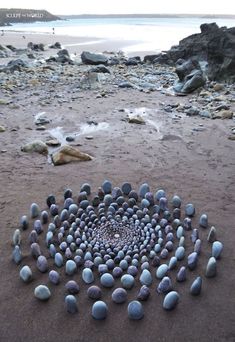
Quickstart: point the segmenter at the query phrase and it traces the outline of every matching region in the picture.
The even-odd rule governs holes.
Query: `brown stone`
[[[87,154],[82,152],[78,149],[68,145],[64,145],[66,146],[63,146],[57,151],[52,155],[52,160],[54,165],[61,165],[66,164],[72,162],[87,161],[92,160],[92,157],[91,156]]]

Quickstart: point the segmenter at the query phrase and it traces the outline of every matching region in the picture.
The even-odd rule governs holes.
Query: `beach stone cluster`
[[[41,301],[48,301],[58,285],[64,284],[65,291],[64,306],[69,315],[80,311],[79,304],[80,289],[86,287],[86,297],[93,302],[90,315],[97,320],[104,320],[109,313],[109,305],[101,299],[103,294],[109,291],[111,301],[118,305],[122,304],[127,305],[127,316],[132,320],[141,320],[144,316],[144,302],[154,295],[162,298],[162,308],[168,311],[175,308],[180,301],[182,294],[180,290],[176,291],[181,283],[185,283],[190,278],[187,295],[197,296],[201,293],[204,281],[217,275],[218,263],[223,250],[223,243],[217,240],[217,232],[214,226],[209,229],[209,219],[207,214],[203,213],[195,220],[197,211],[193,203],[183,203],[180,196],[175,194],[169,199],[164,189],[151,190],[149,184],[143,183],[136,191],[129,182],[125,182],[119,187],[115,187],[106,179],[94,194],[91,188],[91,184],[83,183],[76,196],[70,188],[64,189],[63,200],[58,201],[53,193],[46,197],[47,209],[41,209],[37,203],[32,203],[28,214],[20,217],[19,228],[15,229],[12,238],[13,251],[12,258],[18,267],[21,281],[34,284],[34,296]],[[205,263],[203,272],[197,270],[202,248],[202,237],[207,234],[206,248],[210,250],[210,256]],[[35,266],[25,264],[22,240],[28,240],[28,248]],[[48,273],[48,280],[47,284],[34,281],[34,273],[37,272]],[[136,292],[135,300],[129,301],[129,292]]]

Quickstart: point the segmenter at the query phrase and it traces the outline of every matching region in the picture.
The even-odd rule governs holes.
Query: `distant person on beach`
[[[55,28],[53,26],[52,31],[52,33],[55,34]]]
[[[4,30],[1,30],[2,34],[1,32],[2,37],[4,34]]]

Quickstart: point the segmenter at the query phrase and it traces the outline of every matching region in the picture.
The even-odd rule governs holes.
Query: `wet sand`
[[[99,91],[91,90],[81,91],[73,101],[69,98],[68,102],[59,102],[55,98],[47,105],[40,105],[39,97],[44,94],[38,92],[35,86],[34,96],[30,97],[26,90],[15,89],[11,99],[15,106],[0,105],[0,124],[6,126],[6,132],[0,133],[1,159],[0,170],[1,174],[0,181],[1,194],[0,205],[1,229],[0,237],[1,265],[0,298],[0,341],[19,342],[37,341],[58,342],[67,340],[87,342],[152,341],[203,341],[233,342],[235,338],[234,310],[235,306],[234,289],[235,278],[234,267],[235,249],[234,220],[235,204],[235,168],[234,141],[228,140],[228,133],[234,125],[233,120],[213,120],[181,115],[177,120],[162,110],[160,103],[189,102],[191,97],[178,98],[157,92],[146,93],[131,89],[117,89],[107,93],[106,97],[96,97]],[[56,196],[58,203],[63,204],[63,190],[69,187],[74,191],[75,199],[84,181],[91,183],[93,195],[105,179],[111,180],[114,186],[120,186],[125,181],[131,181],[133,188],[138,189],[141,183],[148,182],[153,192],[162,187],[166,190],[169,199],[176,193],[182,197],[183,205],[190,202],[196,205],[196,215],[193,221],[193,227],[198,228],[198,219],[203,212],[209,215],[209,226],[215,226],[217,230],[217,237],[224,245],[224,250],[217,266],[217,277],[210,279],[205,278],[205,268],[212,249],[206,239],[209,230],[200,228],[200,237],[203,241],[201,253],[197,270],[187,273],[187,282],[180,284],[175,281],[176,270],[171,272],[174,288],[180,293],[180,301],[176,309],[171,312],[164,311],[162,307],[163,297],[155,292],[158,281],[155,277],[155,269],[151,269],[154,281],[150,288],[151,296],[144,306],[145,317],[140,321],[130,321],[127,316],[127,303],[120,305],[112,303],[111,298],[112,289],[102,289],[102,298],[108,305],[109,310],[107,319],[103,321],[95,321],[91,316],[92,301],[87,298],[86,293],[88,286],[81,281],[81,269],[73,278],[79,283],[80,291],[77,296],[78,304],[78,314],[72,315],[66,313],[64,305],[64,285],[71,277],[66,276],[63,269],[59,270],[62,280],[58,287],[48,283],[48,273],[42,274],[36,269],[35,262],[30,256],[29,245],[27,239],[30,229],[22,233],[22,247],[24,258],[20,266],[16,266],[11,259],[12,248],[11,244],[12,234],[19,224],[19,219],[24,214],[28,215],[31,203],[36,201],[41,210],[46,209],[46,198],[51,192]],[[81,126],[89,120],[108,123],[106,128],[78,135],[74,143],[84,152],[91,154],[94,158],[89,162],[73,163],[56,167],[49,163],[45,156],[20,152],[20,146],[36,138],[46,140],[51,129],[62,126],[65,133],[81,133]],[[125,109],[144,111],[148,116],[145,125],[130,124],[122,119],[126,117]],[[48,303],[40,303],[33,295],[34,288],[40,284],[48,284],[53,294]],[[35,115],[43,111],[51,121],[46,131],[37,131],[34,123]],[[26,286],[19,278],[19,269],[26,264],[32,267],[34,274],[34,280]],[[202,294],[193,298],[189,293],[190,284],[200,274],[203,278]],[[137,279],[135,286],[128,294],[128,302],[136,298],[140,284]],[[187,233],[186,247],[187,255],[192,252]],[[45,253],[44,232],[40,239],[40,246]],[[1,88],[0,98],[6,97],[6,92]],[[92,140],[85,139],[87,135],[92,135]],[[51,258],[48,265],[54,268]],[[119,286],[119,281],[115,281],[115,287]],[[55,91],[60,92],[59,84]],[[95,283],[99,285],[97,277]],[[180,264],[185,264],[185,259]]]

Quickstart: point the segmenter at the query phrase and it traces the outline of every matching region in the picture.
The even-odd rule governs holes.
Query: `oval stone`
[[[149,270],[145,269],[144,269],[141,274],[140,277],[140,283],[143,285],[150,286],[152,283],[152,276]]]
[[[80,289],[79,286],[75,280],[72,280],[68,281],[65,285],[66,290],[70,293],[68,294],[76,295],[74,294],[78,294]]]
[[[113,302],[117,303],[118,304],[124,303],[127,299],[127,291],[125,289],[121,288],[118,288],[114,290],[112,294],[112,298]]]
[[[214,259],[219,259],[221,255],[223,248],[223,244],[219,241],[215,241],[214,243],[213,241],[212,248],[212,257],[216,258]]]
[[[42,301],[46,301],[51,297],[51,293],[48,287],[44,285],[40,285],[36,287],[34,291],[34,294],[36,298]]]
[[[27,265],[26,265],[22,267],[20,271],[20,277],[25,283],[29,283],[32,279],[33,275],[32,276],[32,272],[29,266]]]
[[[71,313],[72,314],[76,313],[78,310],[77,305],[77,301],[74,295],[67,295],[65,298],[65,303],[67,312]]]
[[[37,268],[38,268],[40,272],[44,273],[47,272],[48,268],[48,263],[46,257],[42,255],[40,255],[37,260]]]
[[[149,287],[148,287],[145,285],[143,285],[140,289],[137,295],[137,299],[142,301],[146,301],[149,297],[150,296],[150,292]]]
[[[87,291],[87,294],[89,298],[96,300],[100,299],[102,295],[101,289],[98,286],[94,285],[92,286],[90,286]]]
[[[77,266],[75,262],[76,261],[70,260],[69,259],[66,263],[65,267],[66,273],[67,275],[72,276],[77,270]]]
[[[88,284],[92,283],[94,280],[94,275],[91,269],[89,268],[84,268],[82,274],[82,278],[85,283]]]
[[[216,275],[216,265],[217,263],[215,257],[211,257],[208,262],[206,269],[206,277],[211,278],[211,277],[215,277]]]
[[[168,293],[165,297],[163,303],[163,308],[166,310],[171,310],[175,308],[179,300],[179,295],[176,291],[172,291]]]
[[[121,277],[121,281],[123,288],[127,289],[131,289],[134,285],[135,281],[133,276],[128,274],[126,274]]]
[[[102,320],[106,318],[108,312],[108,308],[105,302],[102,301],[98,301],[94,303],[92,307],[92,317],[97,320]]]
[[[144,315],[143,306],[139,301],[135,300],[133,301],[131,301],[128,306],[128,317],[133,320],[138,320],[142,319]]]
[[[54,284],[54,285],[58,285],[60,282],[60,276],[58,272],[54,270],[51,270],[49,273],[48,277],[49,277],[50,282]]]
[[[195,296],[200,294],[202,285],[202,279],[199,275],[193,282],[190,289],[190,293]]]
[[[114,283],[114,279],[112,275],[108,273],[104,273],[101,277],[100,280],[101,284],[105,287],[109,288],[113,287]]]
[[[156,272],[156,276],[158,279],[162,279],[167,273],[168,271],[168,265],[164,264],[163,264],[159,266]]]

